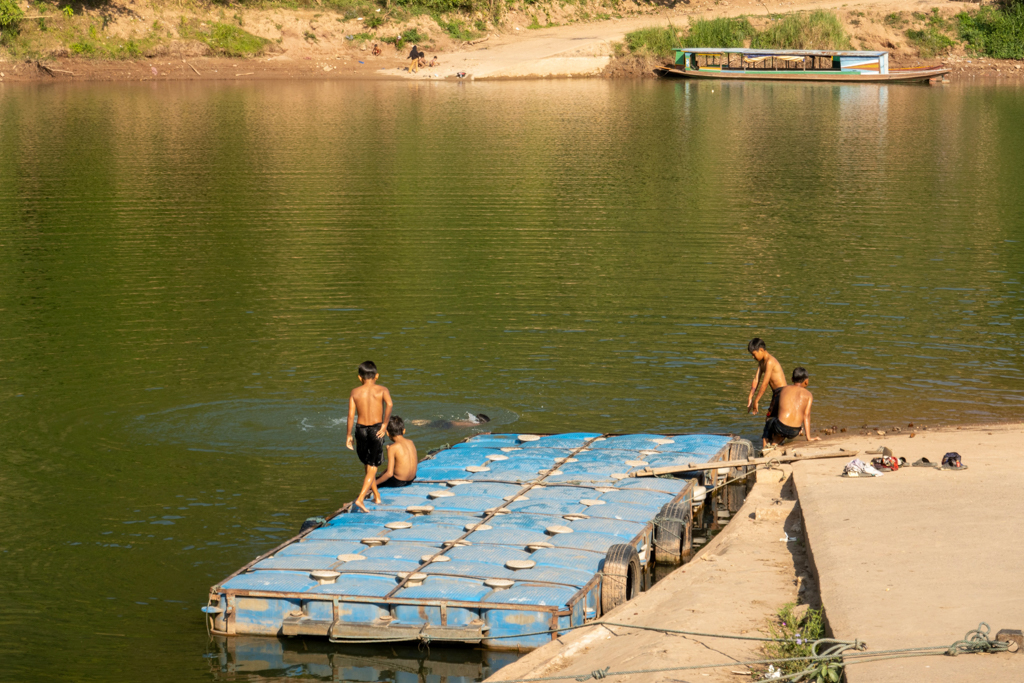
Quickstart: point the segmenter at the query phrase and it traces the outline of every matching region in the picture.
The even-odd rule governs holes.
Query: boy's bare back
[[[787,426],[796,427],[802,426],[805,417],[808,413],[813,400],[811,392],[807,389],[798,385],[790,385],[783,389],[779,399],[779,410],[778,419]]]
[[[414,480],[417,472],[418,458],[416,448],[413,441],[402,436],[396,436],[394,443],[387,447],[389,460],[394,462],[393,477],[403,481],[409,481]]]
[[[357,423],[361,425],[373,425],[381,423],[383,419],[385,402],[390,403],[390,394],[388,389],[373,382],[368,382],[353,389],[350,395],[350,403],[354,404],[358,417]]]

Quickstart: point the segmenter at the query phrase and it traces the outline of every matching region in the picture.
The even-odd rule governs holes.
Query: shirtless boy
[[[759,338],[754,338],[748,344],[748,351],[758,363],[747,404],[748,411],[755,415],[758,415],[758,403],[769,386],[771,386],[773,393],[766,417],[777,415],[777,404],[779,391],[787,385],[783,369],[777,359],[767,352],[765,342]],[[759,382],[762,386],[758,392]],[[758,396],[753,398],[756,391]]]
[[[401,417],[395,415],[390,418],[387,428],[388,435],[392,442],[387,451],[388,455],[388,467],[384,474],[377,478],[376,483],[377,488],[402,487],[408,486],[415,480],[418,460],[415,444],[404,436],[405,431],[404,422]]]
[[[811,392],[806,388],[810,382],[805,368],[797,367],[792,374],[792,385],[783,387],[778,393],[777,415],[767,417],[762,438],[764,447],[774,444],[780,444],[787,439],[796,438],[803,431],[808,441],[818,441],[820,437],[810,437],[810,415],[813,398]]]
[[[368,512],[363,502],[368,492],[372,489],[375,502],[380,505],[381,501],[376,485],[376,472],[383,462],[385,426],[389,422],[393,405],[389,390],[385,387],[376,384],[379,374],[375,365],[371,360],[360,364],[358,370],[361,386],[354,388],[350,394],[346,433],[346,447],[353,451],[353,423],[358,412],[358,421],[355,425],[355,449],[358,457],[365,467],[365,474],[360,493],[353,504],[364,512]]]

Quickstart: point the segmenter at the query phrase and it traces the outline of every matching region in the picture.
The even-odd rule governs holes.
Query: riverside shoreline
[[[409,46],[400,49],[384,44],[382,56],[373,57],[366,42],[345,39],[365,29],[354,19],[334,24],[313,11],[247,10],[245,26],[255,34],[272,41],[269,54],[254,58],[212,57],[206,47],[194,41],[178,40],[148,49],[144,58],[114,60],[74,57],[65,49],[56,49],[45,57],[15,58],[0,52],[0,82],[218,80],[456,80],[459,72],[472,79],[606,78],[650,78],[658,61],[624,53],[619,46],[630,31],[655,26],[686,27],[691,20],[743,15],[764,19],[765,6],[751,0],[734,4],[697,0],[690,4],[669,8],[640,6],[632,13],[612,19],[555,24],[553,15],[548,16],[549,26],[527,30],[525,16],[510,15],[501,27],[492,27],[486,35],[467,42],[450,39],[428,18],[413,19],[409,23],[432,37],[426,48],[428,56],[437,56],[441,64],[410,74],[406,69]],[[866,0],[844,3],[810,0],[771,7],[776,14],[825,9],[843,14],[856,49],[890,49],[893,66],[942,63],[953,68],[952,80],[985,80],[1017,84],[1024,78],[1021,62],[969,57],[961,51],[925,60],[901,38],[900,32],[881,23],[861,24],[861,18],[869,14],[879,20],[885,13],[938,9],[950,15],[962,8],[950,8],[948,3],[908,0]],[[155,17],[172,26],[184,16],[156,4],[114,21],[137,22],[120,28],[124,31]],[[317,33],[316,43],[302,38],[311,26]]]
[[[961,472],[911,467],[876,478],[849,479],[839,476],[846,461],[840,458],[794,463],[781,471],[762,470],[745,503],[723,532],[684,565],[643,594],[602,618],[606,621],[708,633],[762,635],[765,624],[786,601],[822,607],[833,638],[866,642],[870,650],[952,644],[984,620],[992,627],[992,637],[1001,628],[1023,629],[1024,599],[1019,590],[1019,551],[1012,539],[1024,518],[1019,492],[1024,484],[1019,452],[1024,424],[940,428],[916,435],[854,435],[830,438],[811,444],[796,442],[789,448],[807,455],[839,447],[862,451],[884,445],[912,463],[923,456],[936,463],[946,451],[958,451],[969,469]],[[758,643],[598,626],[574,632],[526,655],[489,678],[488,683],[553,676],[575,677],[610,667],[610,671],[682,667],[762,659]],[[1024,676],[1024,655],[1007,654],[915,657],[851,665],[845,670],[848,681],[1018,681]],[[614,676],[616,681],[736,680],[750,672],[745,666],[733,665],[719,668]],[[798,542],[780,541],[797,535]]]

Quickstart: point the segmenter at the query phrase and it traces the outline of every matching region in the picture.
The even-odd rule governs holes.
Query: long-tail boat
[[[675,55],[674,66],[666,65],[657,69],[660,75],[691,78],[719,79],[824,81],[847,82],[940,82],[949,74],[951,70],[941,65],[890,69],[888,51],[792,50],[768,50],[744,48],[674,48]]]

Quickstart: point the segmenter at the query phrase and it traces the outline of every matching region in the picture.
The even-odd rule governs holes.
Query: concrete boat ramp
[[[619,681],[656,682],[757,680],[742,663],[762,658],[759,642],[711,637],[695,633],[763,635],[764,624],[785,602],[823,604],[829,628],[837,640],[865,642],[867,649],[848,658],[845,673],[848,683],[1004,681],[1024,681],[1024,652],[949,656],[941,652],[986,621],[993,637],[1002,629],[1024,629],[1024,551],[1020,542],[1024,511],[1024,476],[1020,445],[1024,440],[1024,425],[1001,426],[850,437],[798,449],[809,455],[822,450],[868,450],[884,445],[911,463],[925,457],[936,463],[946,451],[958,451],[969,470],[955,471],[910,467],[875,478],[841,478],[844,459],[808,461],[757,472],[757,482],[730,525],[690,561],[635,599],[602,616],[601,622],[691,632],[686,634],[631,629],[621,626],[592,626],[568,633],[495,673],[487,682],[547,679],[581,680],[589,676]],[[936,648],[933,655],[869,660],[872,652],[906,648]],[[736,664],[714,668],[695,668],[725,662]]]

